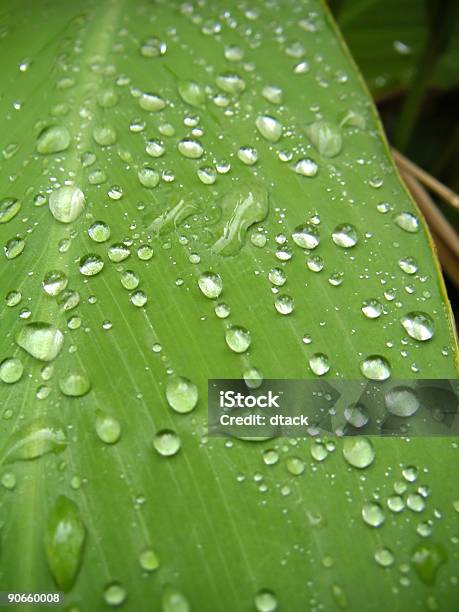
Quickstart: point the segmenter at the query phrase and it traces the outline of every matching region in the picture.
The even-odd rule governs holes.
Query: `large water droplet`
[[[415,391],[407,387],[400,386],[392,389],[386,393],[384,399],[386,407],[389,412],[399,417],[409,417],[416,413],[420,406],[420,403]]]
[[[30,322],[20,329],[16,336],[16,341],[18,345],[35,358],[44,361],[52,361],[59,353],[63,345],[64,338],[62,332],[57,328],[49,323],[39,322]]]
[[[52,126],[44,129],[39,135],[37,141],[37,151],[41,154],[51,154],[60,152],[65,150],[69,147],[71,140],[70,134],[67,128],[62,126]]]
[[[395,216],[395,222],[399,227],[405,231],[410,233],[414,233],[418,232],[419,228],[419,219],[413,214],[409,212],[402,212]]]
[[[127,597],[127,592],[125,588],[120,583],[115,581],[106,586],[104,593],[104,599],[106,604],[112,607],[117,607],[123,604]]]
[[[282,126],[280,122],[275,118],[268,115],[259,115],[256,120],[256,126],[258,130],[263,137],[270,142],[274,143],[278,142],[281,137],[282,133]]]
[[[70,186],[66,186],[52,192],[49,198],[49,207],[52,214],[56,220],[62,223],[69,223],[78,218],[83,211],[85,206],[85,197],[83,192],[78,187]]]
[[[259,184],[255,183],[246,183],[235,188],[223,198],[221,205],[223,226],[220,229],[220,236],[212,246],[212,250],[225,256],[236,254],[244,244],[246,232],[251,225],[263,221],[267,216],[269,209],[268,195],[266,188]]]
[[[63,394],[69,397],[80,397],[88,393],[91,387],[90,382],[86,374],[82,371],[71,371],[59,379],[59,388]]]
[[[183,81],[178,84],[178,91],[181,98],[185,102],[191,106],[198,107],[202,107],[205,103],[205,91],[204,87],[194,81]]]
[[[329,359],[328,356],[323,353],[316,353],[310,357],[309,362],[309,366],[312,372],[318,376],[322,376],[326,374],[330,369]]]
[[[319,233],[316,227],[311,224],[308,223],[297,226],[293,231],[292,236],[293,241],[301,248],[311,250],[315,248],[319,245],[320,241]]]
[[[216,83],[218,87],[227,93],[234,95],[241,93],[245,90],[246,86],[245,82],[238,74],[234,73],[227,73],[229,72],[220,74],[216,78]]]
[[[171,408],[177,412],[183,414],[191,412],[197,404],[199,395],[197,386],[187,378],[179,376],[176,376],[168,381],[166,388],[166,398]]]
[[[249,331],[243,327],[239,326],[232,326],[226,329],[225,335],[225,339],[227,344],[232,351],[236,353],[242,353],[248,350],[250,346],[251,342],[251,335]]]
[[[332,235],[333,242],[338,246],[342,248],[352,248],[357,244],[358,240],[358,235],[356,230],[354,226],[346,223],[337,226],[333,232]]]
[[[139,98],[139,106],[144,110],[151,112],[157,112],[164,109],[166,105],[166,103],[164,99],[158,95],[153,93],[143,93]]]
[[[77,506],[72,500],[62,494],[57,500],[48,518],[45,535],[45,547],[48,565],[59,589],[68,592],[73,586],[81,564],[86,531]]]
[[[199,277],[198,281],[198,285],[202,293],[207,297],[211,299],[216,299],[221,295],[223,288],[223,283],[220,275],[214,272],[205,272]]]
[[[346,461],[352,466],[360,469],[364,469],[373,463],[375,456],[375,454],[373,446],[369,439],[361,436],[346,437],[343,443],[343,455]]]
[[[277,608],[278,604],[277,599],[273,592],[265,589],[259,591],[256,595],[254,599],[254,604],[257,612],[274,612]]]
[[[88,254],[80,258],[79,269],[81,273],[85,276],[92,276],[96,275],[101,272],[104,266],[104,262],[100,256],[96,254]]]
[[[383,381],[389,378],[391,374],[391,370],[389,362],[384,357],[377,355],[371,355],[363,360],[360,365],[360,371],[368,379],[376,381]]]
[[[363,505],[362,510],[362,517],[366,524],[372,527],[378,527],[383,524],[385,518],[383,510],[379,503],[375,502],[368,502]]]
[[[274,303],[276,309],[279,313],[283,315],[287,315],[292,313],[294,309],[294,301],[292,297],[288,295],[281,295],[276,296]]]
[[[298,174],[307,177],[312,177],[316,176],[319,168],[317,163],[313,159],[309,158],[302,158],[296,163],[294,167],[294,171]]]
[[[19,211],[21,207],[21,202],[16,198],[12,198],[11,197],[0,200],[0,224],[6,223],[13,219]]]
[[[409,336],[418,341],[426,341],[431,339],[434,334],[434,323],[431,317],[427,313],[421,312],[411,312],[401,317],[400,322]]]
[[[100,440],[106,444],[115,444],[121,438],[121,426],[118,420],[114,417],[106,413],[99,410],[96,417],[95,427],[96,433]]]
[[[62,271],[54,270],[47,273],[44,278],[42,283],[44,291],[49,295],[54,297],[60,294],[66,287],[68,283],[68,278]]]
[[[334,157],[339,154],[342,148],[342,138],[340,128],[336,125],[324,120],[320,120],[309,124],[306,128],[306,133],[314,146],[320,154],[326,157]]]
[[[107,224],[102,221],[96,221],[90,226],[88,230],[88,234],[93,241],[98,243],[102,243],[106,241],[110,238],[110,228]]]
[[[5,383],[10,384],[15,383],[21,379],[24,370],[23,365],[20,359],[15,357],[11,357],[3,360],[0,364],[0,380]]]
[[[175,432],[171,430],[166,429],[160,431],[154,436],[153,443],[154,447],[159,454],[163,456],[172,456],[178,453],[181,446],[181,442],[179,437]]]
[[[60,452],[64,450],[67,444],[67,440],[64,430],[41,417],[27,423],[13,433],[7,441],[4,450],[2,450],[2,461],[9,463],[16,461],[31,460],[38,458],[50,452]]]
[[[204,154],[204,149],[200,142],[196,140],[190,139],[184,139],[179,142],[177,146],[180,153],[185,157],[192,159],[198,159]]]
[[[395,560],[394,555],[390,549],[386,547],[382,547],[375,551],[374,557],[375,561],[382,567],[389,567],[393,565]]]

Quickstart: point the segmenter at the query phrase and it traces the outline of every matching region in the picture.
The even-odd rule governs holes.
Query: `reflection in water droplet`
[[[42,322],[30,322],[20,329],[16,336],[16,343],[28,353],[37,359],[44,361],[52,361],[59,353],[63,345],[64,338],[62,332],[54,326],[50,324]]]
[[[383,357],[379,355],[371,355],[363,360],[360,365],[360,371],[368,379],[376,381],[382,381],[388,379],[391,374],[391,370],[389,362]]]
[[[37,139],[37,151],[41,154],[51,154],[60,152],[65,150],[69,147],[71,140],[70,134],[67,128],[62,126],[52,126],[44,129],[39,135]]]
[[[86,534],[86,530],[81,518],[78,506],[68,497],[60,495],[57,500],[48,518],[45,534],[45,549],[49,568],[59,589],[68,592],[73,586],[81,564]]]
[[[320,120],[310,124],[306,128],[306,133],[314,146],[320,154],[326,157],[335,157],[340,153],[342,146],[342,138],[340,128],[336,125],[324,120]]]
[[[104,262],[100,256],[96,254],[88,254],[80,258],[79,269],[81,273],[85,276],[92,276],[96,275],[101,272],[104,266]]]
[[[198,281],[198,285],[201,291],[207,298],[214,299],[218,298],[221,294],[223,289],[223,283],[220,275],[214,272],[204,272],[199,278]]]
[[[277,610],[278,604],[277,599],[273,592],[265,589],[258,591],[254,599],[255,609],[259,612],[273,612]]]
[[[263,137],[270,142],[274,143],[278,142],[281,137],[282,133],[282,126],[280,122],[272,116],[266,115],[259,115],[256,120],[256,126],[258,130]]]
[[[242,327],[238,326],[231,326],[226,330],[225,335],[225,339],[227,344],[232,351],[238,353],[242,353],[248,350],[250,346],[251,342],[251,336],[250,332],[246,329]]]
[[[295,243],[301,248],[311,250],[315,248],[319,245],[320,241],[319,233],[317,228],[313,225],[308,223],[296,227],[292,234],[292,238]]]
[[[329,357],[323,353],[314,353],[309,360],[309,366],[312,372],[318,376],[322,376],[326,374],[330,370]]]
[[[181,441],[178,435],[172,430],[165,429],[160,431],[154,436],[153,443],[154,447],[159,454],[163,456],[172,456],[178,453],[180,449],[181,445]]]
[[[317,175],[318,170],[318,166],[316,162],[310,158],[303,158],[296,163],[294,167],[294,171],[298,174],[307,177],[313,177]]]
[[[333,232],[332,235],[333,242],[338,246],[342,248],[352,248],[357,244],[358,240],[358,235],[356,230],[354,226],[350,224],[342,224],[337,226]]]
[[[81,371],[74,371],[68,373],[59,380],[59,388],[63,394],[69,397],[80,397],[88,393],[91,387],[90,382],[86,374]]]
[[[118,420],[114,417],[99,410],[96,417],[95,427],[96,433],[100,440],[106,444],[115,444],[121,438],[121,426]]]
[[[416,413],[420,406],[420,403],[415,391],[407,387],[400,386],[392,389],[386,393],[384,399],[386,407],[390,413],[400,417],[409,417]]]
[[[196,385],[188,379],[180,376],[176,376],[168,381],[166,388],[166,398],[171,408],[177,412],[183,414],[191,412],[195,407],[198,401],[198,389]]]
[[[0,380],[5,383],[10,384],[15,383],[21,379],[24,370],[22,362],[19,358],[10,357],[3,360],[0,364]]]
[[[405,330],[411,338],[420,341],[426,341],[431,339],[434,334],[434,323],[431,317],[427,313],[415,311],[417,312],[411,312],[401,317],[400,321]]]
[[[375,502],[368,502],[363,505],[362,510],[362,518],[366,524],[372,527],[378,527],[383,524],[385,518],[383,510],[379,503]]]
[[[49,198],[49,207],[52,214],[56,220],[62,223],[70,223],[80,216],[84,209],[85,205],[85,197],[83,192],[78,187],[70,186],[66,186],[52,192]]]
[[[360,436],[346,437],[343,443],[343,455],[346,461],[352,466],[360,469],[364,469],[373,463],[375,456],[375,452],[371,441],[367,438]]]

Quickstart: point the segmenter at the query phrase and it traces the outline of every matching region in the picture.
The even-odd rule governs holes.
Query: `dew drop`
[[[322,376],[326,374],[330,369],[329,359],[328,356],[323,353],[316,353],[310,357],[309,362],[309,366],[312,372],[318,376]]]
[[[0,364],[0,380],[5,383],[10,384],[15,383],[21,379],[24,370],[22,362],[19,358],[10,357],[3,360]]]
[[[427,313],[415,311],[417,312],[411,312],[401,317],[400,321],[405,330],[411,338],[420,341],[426,341],[431,339],[434,335],[434,323],[431,317]]]
[[[180,449],[181,445],[181,441],[177,433],[169,429],[165,429],[160,431],[154,436],[153,443],[155,450],[161,455],[167,457],[172,456],[178,453]]]
[[[419,219],[413,214],[409,212],[402,212],[395,216],[395,222],[399,227],[405,231],[410,233],[414,233],[418,232],[419,228]]]
[[[60,126],[50,126],[41,131],[37,139],[37,143],[36,147],[38,152],[41,154],[52,154],[64,151],[70,146],[71,138],[70,133],[66,127]]]
[[[95,430],[99,439],[106,444],[114,444],[118,442],[121,436],[121,426],[118,420],[114,417],[99,410],[97,413],[95,424]]]
[[[336,156],[341,152],[342,146],[342,138],[340,129],[338,126],[327,121],[320,120],[309,124],[306,128],[306,133],[314,146],[321,155],[331,158]]]
[[[308,223],[297,226],[294,230],[292,234],[292,238],[295,243],[301,248],[311,250],[315,248],[319,245],[320,241],[319,233],[317,229],[314,225]]]
[[[420,406],[419,400],[414,390],[413,390],[408,387],[400,386],[389,390],[385,395],[384,399],[387,410],[392,414],[399,417],[409,417],[416,413]]]
[[[109,226],[105,222],[101,221],[96,221],[90,226],[88,230],[88,234],[93,241],[98,243],[102,243],[107,241],[110,237],[111,232]]]
[[[96,254],[88,254],[80,258],[79,267],[80,273],[86,276],[92,276],[96,275],[101,272],[104,266],[104,262],[100,256]]]
[[[176,376],[169,380],[166,387],[166,398],[170,407],[175,411],[182,414],[191,412],[197,404],[199,395],[197,386],[187,378],[180,376]]]
[[[0,201],[0,225],[8,222],[15,217],[21,208],[21,202],[16,198],[5,198]]]
[[[91,387],[90,382],[86,374],[82,371],[73,371],[68,373],[59,380],[59,388],[64,395],[70,397],[80,397],[88,393]]]
[[[377,381],[383,381],[388,379],[391,374],[391,370],[389,362],[383,357],[379,355],[371,355],[363,360],[360,365],[360,371],[367,379]]]
[[[292,313],[294,309],[294,301],[292,297],[288,295],[284,295],[280,294],[282,295],[277,295],[274,302],[275,308],[279,313],[283,315],[287,315]]]
[[[368,438],[360,436],[353,436],[351,437],[347,437],[343,442],[343,456],[349,465],[361,469],[366,468],[373,463],[375,456],[375,452],[372,444]]]
[[[256,594],[254,601],[254,605],[257,612],[273,612],[277,610],[278,604],[277,599],[273,592],[269,590],[263,589]]]
[[[248,350],[250,346],[251,342],[251,335],[249,331],[243,327],[239,326],[230,326],[225,333],[225,339],[227,344],[232,351],[236,353],[242,353]]]
[[[332,234],[332,239],[334,243],[338,246],[342,248],[352,248],[357,244],[358,240],[358,235],[356,230],[354,226],[350,224],[341,224],[336,227]]]
[[[83,192],[78,187],[70,186],[66,186],[52,192],[49,198],[49,208],[54,218],[61,223],[70,223],[77,219],[83,211],[85,206],[85,197]]]
[[[309,158],[302,158],[296,163],[294,167],[294,171],[298,174],[307,177],[313,177],[317,175],[318,169],[318,165],[313,159]]]
[[[58,354],[62,348],[64,339],[62,332],[57,328],[49,323],[39,322],[31,322],[22,327],[16,336],[16,343],[27,352],[34,357],[42,361],[52,361]]]
[[[370,526],[376,528],[382,525],[385,519],[384,513],[382,508],[379,503],[375,502],[366,502],[362,508],[362,517],[365,523]]]
[[[198,281],[198,285],[201,291],[206,297],[210,299],[214,299],[218,298],[221,294],[223,289],[223,283],[220,275],[214,272],[205,272],[199,277]]]
[[[280,122],[272,116],[266,115],[259,115],[256,120],[256,126],[262,137],[270,142],[274,143],[278,142],[281,137],[282,133],[282,126]]]

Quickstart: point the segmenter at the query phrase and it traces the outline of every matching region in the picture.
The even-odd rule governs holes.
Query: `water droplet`
[[[41,131],[37,139],[37,151],[41,154],[52,154],[64,151],[70,146],[71,138],[70,133],[66,127],[60,126],[50,126]]]
[[[80,397],[88,393],[91,387],[90,382],[86,374],[82,371],[73,371],[68,373],[59,380],[59,388],[63,394],[69,397]]]
[[[27,423],[13,433],[8,440],[6,447],[3,454],[3,461],[7,463],[24,460],[32,460],[41,457],[46,454],[52,452],[58,453],[64,450],[67,444],[65,432],[59,427],[41,417]]]
[[[368,379],[376,381],[383,381],[389,378],[391,374],[391,370],[389,362],[384,357],[377,355],[371,355],[363,360],[360,365],[360,372]]]
[[[139,308],[143,307],[147,303],[148,299],[147,295],[141,290],[138,290],[131,293],[130,298],[129,297],[131,303],[135,306]]]
[[[212,185],[216,182],[217,176],[217,171],[211,166],[206,166],[198,168],[197,173],[198,177],[203,184],[208,185]]]
[[[42,284],[44,291],[49,295],[54,297],[60,294],[66,287],[68,283],[68,278],[62,271],[54,270],[47,273],[44,278]]]
[[[178,453],[180,449],[181,445],[181,441],[178,435],[172,430],[165,429],[160,431],[154,436],[153,443],[154,447],[159,454],[163,456],[172,456]]]
[[[400,417],[409,417],[416,413],[420,406],[420,403],[415,391],[407,387],[401,386],[392,389],[386,393],[384,399],[386,407],[390,413]]]
[[[159,182],[160,178],[159,173],[155,170],[149,167],[142,167],[138,172],[138,178],[141,185],[147,188],[153,188],[157,186]]]
[[[212,272],[205,272],[199,277],[198,281],[198,285],[202,293],[207,297],[211,299],[216,299],[221,295],[223,288],[223,283],[221,278],[219,274]]]
[[[9,240],[8,240],[4,247],[4,251],[5,257],[9,260],[15,259],[17,257],[22,253],[24,249],[26,244],[24,240],[19,236],[17,236]]]
[[[10,357],[3,360],[0,364],[0,380],[5,383],[10,384],[15,383],[21,379],[24,370],[22,362],[19,358]]]
[[[121,273],[120,281],[123,287],[128,290],[131,291],[137,288],[140,282],[140,280],[137,274],[131,270],[126,270]]]
[[[275,118],[271,116],[267,115],[259,115],[256,120],[256,126],[258,130],[263,137],[270,142],[274,143],[278,142],[281,137],[282,133],[282,126],[280,122]]]
[[[275,465],[279,460],[279,455],[277,451],[272,449],[268,449],[263,452],[263,461],[266,465],[270,466],[271,465]]]
[[[420,341],[426,341],[431,339],[434,334],[434,323],[431,317],[427,313],[421,312],[411,312],[401,317],[400,321],[405,330],[411,338]]]
[[[294,309],[294,301],[292,297],[288,295],[282,294],[276,296],[274,303],[276,309],[279,313],[283,315],[287,315],[292,313]]]
[[[294,171],[298,174],[307,177],[312,177],[316,176],[319,168],[317,163],[313,159],[309,158],[302,158],[296,163],[294,167]]]
[[[360,436],[347,437],[343,442],[343,456],[348,463],[353,467],[361,469],[366,468],[372,464],[375,458],[375,452],[372,444],[368,438]]]
[[[313,442],[310,449],[311,456],[312,456],[314,460],[321,462],[325,460],[326,459],[328,455],[328,451],[326,447],[323,443],[319,442]]]
[[[140,50],[141,56],[149,58],[163,56],[167,50],[167,44],[155,37],[150,37],[141,44]]]
[[[383,547],[375,551],[374,557],[375,561],[382,567],[386,568],[392,566],[394,563],[395,559],[394,555],[390,549],[386,547]]]
[[[110,146],[115,144],[117,140],[117,133],[114,127],[107,124],[95,126],[92,133],[94,141],[101,146]]]
[[[79,267],[80,273],[86,276],[92,276],[96,275],[101,272],[104,266],[104,262],[100,256],[96,254],[88,254],[80,258]]]
[[[181,199],[176,205],[169,208],[162,214],[154,219],[150,226],[150,227],[157,235],[166,234],[176,229],[178,226],[195,212],[196,212],[196,208],[194,204],[190,203],[183,199]]]
[[[362,518],[366,524],[372,527],[378,527],[383,524],[385,518],[383,510],[379,503],[375,502],[366,502],[362,508]]]
[[[114,263],[119,263],[127,259],[130,255],[130,249],[125,245],[121,243],[117,243],[112,245],[108,249],[108,256],[110,260]]]
[[[96,221],[90,226],[88,230],[88,234],[93,241],[100,243],[107,241],[110,237],[110,232],[111,234],[110,228],[107,224],[102,221]]]
[[[242,146],[237,153],[238,158],[245,164],[250,166],[255,164],[258,159],[258,153],[256,149],[252,147],[248,146]]]
[[[416,260],[412,257],[406,257],[399,259],[399,266],[403,272],[410,275],[415,274],[418,270],[418,266]]]
[[[286,275],[283,269],[279,268],[275,268],[271,269],[268,275],[269,280],[273,285],[278,286],[283,286],[285,283],[287,279]]]
[[[342,248],[352,248],[357,244],[358,240],[358,235],[356,230],[354,226],[350,224],[341,224],[336,227],[332,234],[332,239],[334,243],[338,246]]]
[[[402,512],[405,506],[405,504],[403,498],[399,495],[391,495],[387,500],[387,505],[390,511],[397,513]]]
[[[151,572],[157,570],[160,564],[158,556],[153,549],[146,549],[142,551],[139,557],[139,563],[142,569],[146,571]]]
[[[118,104],[119,100],[119,96],[113,88],[107,88],[99,93],[97,96],[97,101],[100,107],[105,109],[106,108],[112,108]]]
[[[224,197],[221,204],[223,225],[219,227],[219,237],[213,245],[212,250],[225,256],[236,254],[244,244],[245,239],[245,235],[249,227],[264,220],[268,214],[269,208],[269,204],[267,191],[265,187],[257,183],[247,183],[236,187]]]
[[[137,257],[142,261],[148,261],[153,257],[154,251],[153,253],[153,248],[148,245],[140,245],[137,250]]]
[[[364,426],[368,423],[369,419],[368,412],[367,408],[363,405],[358,403],[354,403],[344,408],[344,416],[347,422],[353,427],[360,428]]]
[[[289,473],[295,476],[299,476],[304,472],[305,468],[305,462],[300,458],[296,456],[289,456],[286,460],[286,466]]]
[[[312,372],[318,376],[322,376],[326,374],[330,369],[329,359],[328,356],[323,353],[316,353],[310,357],[309,362],[309,366]]]
[[[437,573],[439,569],[447,560],[447,553],[443,546],[434,542],[419,542],[413,549],[411,556],[411,563],[418,577],[424,584],[431,585],[435,583]]]
[[[3,474],[1,478],[1,482],[2,486],[8,490],[11,490],[15,488],[16,484],[16,477],[12,472],[7,472]]]
[[[81,564],[86,533],[85,527],[81,519],[78,506],[66,496],[60,495],[57,500],[48,518],[45,535],[45,547],[48,564],[57,586],[65,592],[69,591],[73,586]]]
[[[183,101],[191,106],[196,107],[200,107],[204,106],[205,102],[205,91],[204,87],[194,81],[183,81],[178,84],[178,92]]]
[[[21,202],[16,198],[5,198],[0,201],[0,225],[8,222],[15,217],[21,208]]]
[[[414,233],[418,232],[419,228],[419,219],[413,214],[409,212],[402,212],[395,216],[395,222],[399,227],[405,231],[410,233]]]
[[[375,319],[380,317],[384,309],[383,304],[376,299],[370,299],[363,302],[361,310],[366,317],[370,319]]]
[[[277,610],[278,604],[277,599],[273,592],[265,589],[259,591],[256,595],[254,599],[255,609],[259,612],[273,612]]]
[[[425,502],[422,496],[417,493],[412,493],[407,496],[406,503],[407,507],[414,512],[422,512],[425,507]]]
[[[150,157],[157,158],[161,157],[165,152],[165,147],[163,143],[158,140],[154,139],[150,140],[146,143],[145,151]]]
[[[164,99],[158,95],[153,93],[144,93],[138,98],[139,105],[142,109],[151,112],[157,112],[164,109],[166,105],[166,103]]]
[[[13,307],[17,305],[21,302],[22,298],[22,295],[20,291],[16,290],[11,290],[6,296],[5,301],[7,306],[9,307]]]
[[[225,92],[232,95],[240,94],[245,90],[246,86],[245,82],[238,74],[226,72],[221,74],[216,77],[216,83],[219,88]]]
[[[63,345],[64,338],[62,332],[57,328],[49,323],[39,322],[30,322],[20,329],[16,336],[16,343],[28,353],[37,359],[44,361],[52,361],[59,353]]]
[[[104,593],[104,599],[106,604],[112,607],[117,607],[123,604],[127,597],[127,592],[125,588],[118,582],[112,582],[105,588]]]
[[[49,198],[49,208],[54,218],[61,223],[70,223],[77,219],[83,211],[85,206],[85,197],[83,192],[78,187],[70,186],[66,186],[52,192]]]
[[[118,442],[121,436],[121,426],[118,420],[114,417],[99,410],[96,417],[95,426],[96,433],[100,440],[106,444],[114,444]]]
[[[191,412],[197,404],[199,395],[197,386],[187,378],[179,376],[177,376],[168,381],[166,388],[166,398],[171,408],[177,412],[183,414]]]
[[[190,612],[191,609],[188,601],[181,591],[169,585],[165,587],[162,595],[161,608],[161,612]]]
[[[293,241],[301,248],[311,250],[315,248],[319,245],[320,241],[319,233],[316,227],[308,223],[297,226],[293,231],[292,236]]]
[[[276,86],[271,85],[263,86],[262,92],[262,96],[270,103],[278,105],[282,104],[283,98],[283,93],[281,88]]]
[[[248,350],[250,346],[251,342],[251,335],[249,331],[243,327],[237,326],[231,326],[226,330],[225,335],[225,339],[227,344],[232,351],[236,353],[242,353]]]
[[[306,128],[306,133],[314,146],[321,155],[331,158],[337,156],[340,152],[342,148],[342,138],[340,128],[336,125],[324,120],[320,120],[309,124]]]
[[[222,319],[226,318],[230,315],[231,311],[230,307],[226,303],[222,302],[215,305],[215,310],[214,308],[215,313],[218,317]]]

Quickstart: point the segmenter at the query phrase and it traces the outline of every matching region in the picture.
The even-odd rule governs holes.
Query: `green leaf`
[[[453,530],[457,500],[457,451],[451,439],[375,440],[304,439],[228,440],[207,435],[207,385],[210,378],[243,378],[256,386],[264,378],[455,378],[457,355],[452,318],[427,229],[396,172],[373,105],[327,11],[319,1],[182,3],[110,0],[76,2],[4,0],[0,27],[1,117],[0,239],[3,246],[0,364],[1,448],[11,450],[1,472],[1,588],[16,592],[69,590],[65,605],[96,611],[119,605],[128,610],[296,610],[343,607],[383,611],[419,607],[432,595],[441,609],[453,608],[455,569],[446,561],[428,595],[418,575],[400,576],[399,567],[410,567],[412,550],[429,528],[454,560]],[[16,445],[24,436],[24,424],[40,423],[40,444]],[[378,503],[385,517],[378,528],[364,521],[374,515]],[[59,422],[59,450],[50,442]]]

